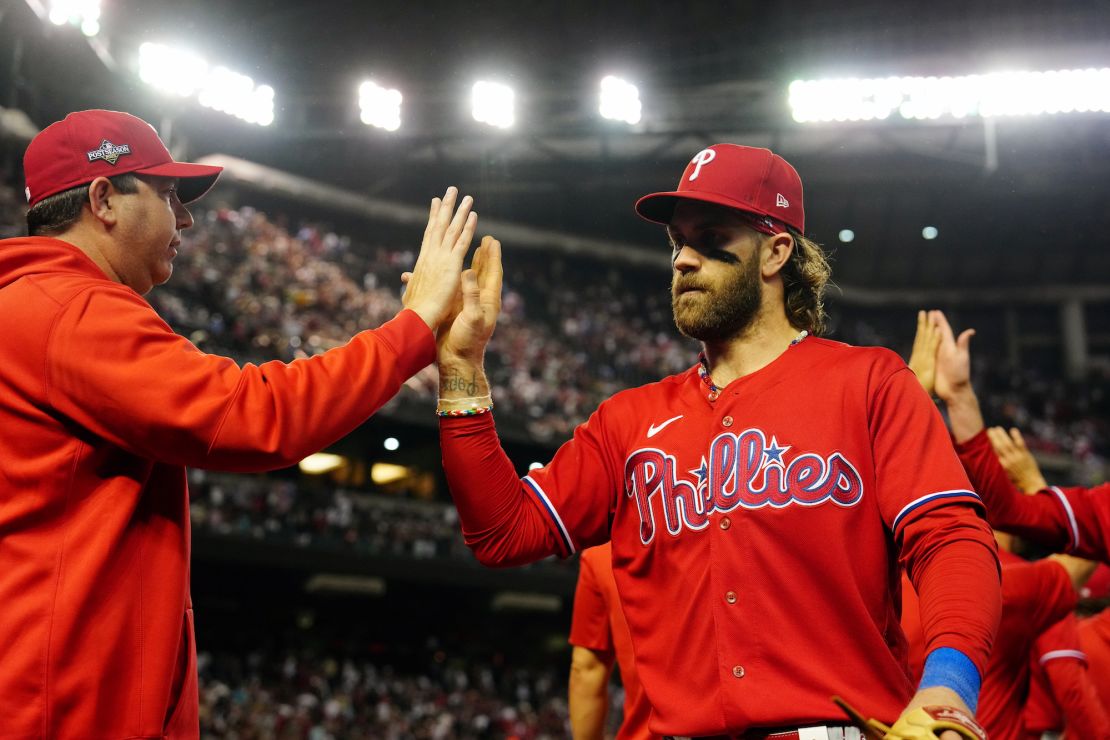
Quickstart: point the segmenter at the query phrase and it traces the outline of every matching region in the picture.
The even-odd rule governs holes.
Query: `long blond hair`
[[[824,295],[831,276],[831,270],[827,256],[820,245],[790,228],[790,233],[794,240],[794,248],[790,258],[781,271],[783,282],[785,311],[792,325],[806,330],[812,335],[821,335],[827,327],[827,315],[824,304]]]

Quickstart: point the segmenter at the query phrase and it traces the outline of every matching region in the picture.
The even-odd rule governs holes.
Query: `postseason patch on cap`
[[[87,155],[89,162],[94,162],[98,160],[102,160],[114,166],[121,156],[131,154],[131,150],[129,144],[115,145],[107,139],[103,139],[98,149],[87,151]]]

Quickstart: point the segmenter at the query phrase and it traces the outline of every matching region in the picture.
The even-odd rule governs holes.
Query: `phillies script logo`
[[[685,528],[696,531],[706,528],[711,512],[728,512],[738,508],[757,509],[769,506],[779,509],[790,505],[815,506],[830,501],[841,506],[853,506],[863,495],[863,481],[855,467],[839,452],[823,457],[813,453],[799,454],[787,464],[782,456],[791,446],[780,446],[773,435],[769,445],[763,430],[749,429],[739,433],[724,432],[711,441],[708,460],[703,456],[699,467],[680,476],[675,456],[650,447],[635,451],[626,460],[624,475],[626,494],[635,501],[641,521],[640,538],[645,545],[653,541],[656,530],[656,509],[661,507],[666,530],[675,537]]]

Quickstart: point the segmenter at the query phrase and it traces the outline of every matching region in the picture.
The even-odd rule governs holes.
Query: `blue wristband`
[[[919,690],[938,686],[950,689],[957,693],[972,712],[976,710],[981,683],[980,674],[970,659],[960,651],[953,648],[943,647],[931,652],[926,659],[922,678],[919,684]]]

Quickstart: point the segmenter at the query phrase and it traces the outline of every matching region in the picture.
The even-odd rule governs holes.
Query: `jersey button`
[[[719,525],[722,530],[728,530],[731,525],[731,520],[727,517],[723,517],[720,521]]]
[[[744,667],[740,665],[735,665],[732,670],[734,676],[739,679],[744,677],[745,671]]]
[[[727,603],[731,604],[735,604],[737,601],[737,594],[733,591],[728,591],[725,596]]]
[[[709,401],[716,401],[719,397],[719,392],[715,390],[709,392],[707,396]]]
[[[722,425],[727,428],[732,426],[734,421],[732,416],[727,416],[722,419]]]

